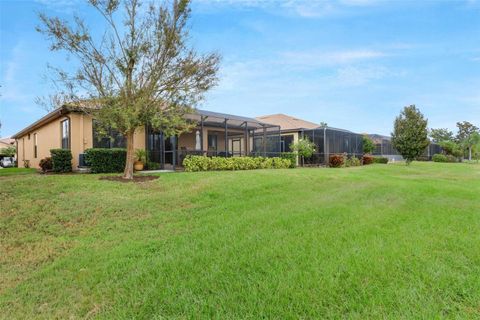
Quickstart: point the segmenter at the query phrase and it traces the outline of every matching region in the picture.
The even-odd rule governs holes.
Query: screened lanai
[[[380,156],[385,157],[389,159],[389,161],[400,161],[404,159],[397,150],[393,146],[391,141],[391,137],[378,135],[373,134],[368,136],[375,142],[375,149],[373,153],[374,156]],[[432,160],[433,155],[438,154],[444,152],[440,145],[432,142],[425,149],[422,155],[417,159],[422,160]]]
[[[328,163],[330,155],[339,154],[347,154],[347,156],[361,158],[363,154],[363,144],[362,135],[343,129],[328,127],[319,127],[319,128],[302,131],[302,136],[307,138],[315,144],[315,153],[309,158],[304,159],[305,164],[310,165],[319,165]]]
[[[186,118],[196,123],[196,127],[192,131],[173,137],[165,137],[162,132],[156,132],[147,128],[146,143],[149,161],[157,163],[163,168],[170,166],[181,166],[186,155],[219,156],[223,157],[242,156],[270,156],[277,155],[280,151],[280,127],[262,122],[251,118],[196,109],[196,113],[187,115]]]

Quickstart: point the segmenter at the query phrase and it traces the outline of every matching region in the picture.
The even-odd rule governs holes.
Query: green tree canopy
[[[292,151],[302,158],[302,166],[303,164],[303,159],[311,157],[315,151],[315,144],[312,142],[307,138],[302,138],[304,139],[300,139],[296,142],[291,144],[290,147]]]
[[[372,153],[375,149],[376,146],[375,145],[372,139],[367,135],[363,135],[362,139],[363,145],[363,152],[366,154]]]
[[[409,164],[423,153],[425,149],[429,144],[427,127],[428,121],[414,104],[404,108],[400,115],[395,119],[394,126],[394,130],[392,133],[392,145],[403,157],[406,161],[407,165]]]
[[[454,133],[446,128],[442,128],[434,129],[432,128],[429,133],[429,135],[433,142],[438,143],[442,142],[443,141],[453,141],[454,139]]]
[[[476,137],[475,133],[478,133],[479,128],[467,121],[457,122],[458,132],[456,138],[459,144],[463,146],[464,150],[468,150],[468,157],[470,161],[472,158],[472,149],[476,142]]]
[[[48,17],[44,14],[40,14],[41,25],[36,29],[45,35],[51,42],[51,50],[56,51],[61,50],[67,53],[79,63],[80,67],[73,74],[57,68],[52,68],[52,77],[59,90],[51,99],[55,103],[66,103],[93,115],[101,125],[115,129],[126,137],[127,147],[127,159],[123,178],[133,179],[134,145],[134,130],[146,124],[155,129],[161,130],[168,136],[179,134],[190,129],[192,125],[184,118],[204,97],[205,92],[216,85],[219,57],[216,53],[199,54],[189,46],[188,21],[190,14],[190,0],[175,0],[168,2],[154,1],[145,4],[140,0],[88,0],[91,7],[97,11],[105,29],[102,37],[95,37],[80,17],[75,16],[71,23],[56,17]]]

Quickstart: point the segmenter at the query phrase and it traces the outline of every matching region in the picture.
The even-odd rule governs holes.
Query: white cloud
[[[271,11],[276,11],[285,14],[291,14],[302,17],[309,18],[323,17],[341,13],[346,9],[353,7],[365,7],[375,5],[380,2],[376,0],[303,0],[197,0],[196,3],[205,6],[226,6],[230,7],[233,6],[247,8],[260,8]]]
[[[392,74],[386,67],[380,66],[373,66],[361,68],[359,67],[346,66],[348,67],[342,67],[337,70],[336,80],[339,85],[344,86],[360,86],[365,84],[371,81],[381,79],[387,76]]]
[[[281,57],[290,64],[295,65],[314,68],[312,67],[330,66],[350,64],[367,60],[371,60],[388,56],[387,53],[381,51],[366,49],[355,49],[357,50],[325,51],[320,50],[306,51],[290,51],[281,53]]]

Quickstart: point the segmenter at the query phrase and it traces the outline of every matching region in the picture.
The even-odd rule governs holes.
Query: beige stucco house
[[[154,131],[146,126],[138,128],[135,133],[134,142],[134,149],[146,149],[150,162],[158,163],[162,168],[180,165],[187,154],[226,156],[241,156],[253,154],[269,155],[280,150],[280,128],[257,119],[202,110],[197,110],[194,114],[190,114],[185,117],[198,124],[193,130],[175,137],[165,137],[161,131]],[[61,107],[49,113],[13,136],[16,142],[18,166],[22,167],[29,166],[38,169],[40,160],[50,156],[50,150],[56,148],[70,149],[73,157],[72,165],[75,170],[84,165],[82,156],[87,148],[100,147],[105,148],[126,146],[124,138],[112,129],[108,137],[99,135],[96,130],[95,121],[92,116],[81,111],[65,107]]]
[[[268,115],[256,117],[257,120],[279,126],[281,129],[281,152],[290,152],[290,145],[297,142],[301,138],[303,130],[315,129],[319,127],[319,124],[318,124],[283,114],[275,114],[271,115]]]

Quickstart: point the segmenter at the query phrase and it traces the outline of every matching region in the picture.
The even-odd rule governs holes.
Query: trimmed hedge
[[[112,173],[121,172],[124,170],[126,162],[126,149],[120,148],[113,148],[109,149],[103,148],[90,148],[85,151],[85,160],[86,164],[90,167],[92,173]]]
[[[291,162],[290,167],[290,168],[294,168],[296,167],[297,159],[297,154],[293,152],[283,152],[285,153],[281,153],[280,156],[283,159],[287,159]]]
[[[270,158],[258,157],[211,157],[188,155],[182,162],[186,172],[208,171],[229,170],[241,170],[264,169],[274,169],[291,168],[291,161],[288,159],[284,159],[277,157]]]
[[[374,161],[374,163],[383,164],[387,164],[388,162],[388,158],[384,157],[374,157],[373,163]]]
[[[336,168],[341,167],[344,165],[345,161],[345,157],[342,155],[331,155],[329,158],[329,166],[332,167]]]
[[[50,150],[52,161],[52,167],[54,172],[71,172],[72,170],[72,154],[70,150],[68,149],[52,149]]]

